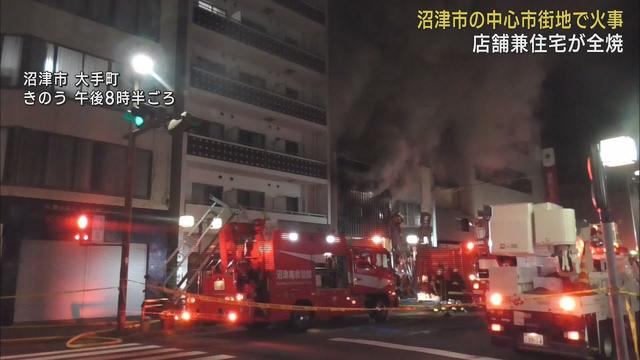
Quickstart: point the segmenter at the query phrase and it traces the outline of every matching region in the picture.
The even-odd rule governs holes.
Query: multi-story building
[[[126,221],[123,211],[128,123],[123,120],[123,107],[84,103],[82,107],[76,99],[76,92],[134,90],[133,72],[129,68],[130,58],[137,52],[147,53],[154,59],[157,76],[172,84],[175,64],[176,2],[151,0],[41,1],[32,0],[16,1],[2,0],[1,25],[1,114],[0,168],[2,212],[2,295],[18,295],[15,300],[2,300],[2,322],[114,316],[116,309],[118,271],[120,263],[120,245]],[[138,136],[137,143],[134,200],[134,226],[129,274],[132,280],[143,281],[146,274],[151,281],[161,282],[165,272],[164,264],[172,221],[168,221],[171,138],[165,130],[157,129]],[[91,246],[80,246],[72,239],[73,223],[78,214],[87,214],[92,222]],[[78,73],[119,72],[118,84],[76,84]],[[135,314],[144,295],[140,284],[130,283],[128,310]],[[69,74],[67,86],[46,83],[41,73],[62,72]],[[41,92],[59,94],[49,105],[38,104]],[[38,86],[26,87],[24,72],[36,72]],[[139,79],[141,89],[164,89],[148,79]],[[107,288],[99,291],[61,295],[61,292],[89,288]],[[32,106],[27,105],[26,91],[35,91],[37,102]],[[28,293],[50,293],[46,298],[21,297]],[[65,101],[58,106],[52,103]]]
[[[177,89],[183,108],[200,123],[183,136],[182,143],[175,153],[181,159],[179,172],[181,196],[176,206],[180,215],[191,215],[198,218],[211,203],[211,195],[223,200],[232,207],[244,209],[244,214],[248,219],[265,218],[275,224],[300,227],[305,225],[324,226],[330,223],[329,204],[327,85],[327,45],[325,1],[293,0],[255,1],[200,0],[181,3],[185,21],[179,25],[178,42],[184,53],[184,60],[179,66],[185,75],[182,87]],[[182,253],[186,254],[190,244],[187,238],[181,238]]]

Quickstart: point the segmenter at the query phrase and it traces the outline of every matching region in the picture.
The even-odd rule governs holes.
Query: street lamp
[[[134,71],[139,74],[142,75],[152,74],[154,71],[154,63],[152,59],[148,55],[144,54],[136,54],[131,61],[131,65]]]
[[[598,144],[592,145],[588,166],[589,177],[592,183],[592,192],[593,202],[603,225],[603,234],[606,256],[609,286],[610,292],[609,303],[613,324],[615,343],[618,356],[622,359],[628,359],[628,353],[622,304],[618,286],[618,276],[616,272],[614,243],[615,239],[615,225],[608,204],[607,196],[605,167],[612,167],[628,165],[637,162],[638,156],[635,143],[631,137],[622,136],[603,140]]]

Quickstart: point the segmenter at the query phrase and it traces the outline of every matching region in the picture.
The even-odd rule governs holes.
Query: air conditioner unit
[[[235,207],[238,206],[238,191],[234,189],[233,190],[229,190],[224,192],[223,196],[224,198],[223,200],[228,204]]]

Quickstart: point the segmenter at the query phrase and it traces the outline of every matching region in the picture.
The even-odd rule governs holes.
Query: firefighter
[[[459,272],[457,268],[453,268],[450,277],[448,287],[448,298],[454,300],[463,301],[463,294],[465,287],[464,279]]]
[[[445,301],[446,299],[447,292],[446,287],[447,287],[445,275],[444,276],[445,272],[444,266],[440,264],[437,270],[436,275],[434,281],[434,285],[435,289],[437,292],[438,296],[440,296],[441,301]]]

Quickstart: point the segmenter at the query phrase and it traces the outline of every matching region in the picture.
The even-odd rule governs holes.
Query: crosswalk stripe
[[[129,347],[123,348],[104,350],[87,352],[70,354],[62,354],[50,356],[42,357],[37,357],[33,359],[41,360],[53,360],[64,359],[81,358],[91,356],[107,354],[127,352],[159,348],[161,346],[153,345],[147,345],[145,346]]]
[[[98,357],[91,357],[91,360],[107,360],[124,359],[128,359],[135,356],[137,357],[144,356],[161,354],[170,352],[174,352],[181,351],[181,349],[173,348],[161,348],[159,349],[143,351],[137,351],[130,353],[129,352],[125,353],[100,356]]]
[[[161,360],[172,359],[182,357],[193,356],[205,354],[205,352],[199,351],[191,351],[189,352],[184,352],[172,354],[162,355],[164,356],[142,357],[138,357],[131,359],[134,360],[138,360],[136,359],[145,360]]]
[[[122,344],[105,346],[88,348],[81,349],[65,350],[44,352],[28,354],[24,354],[8,356],[4,356],[0,357],[0,360],[6,360],[23,359],[33,357],[51,355],[66,353],[70,353],[85,352],[90,351],[111,349],[127,347],[136,346],[141,344],[138,343],[129,343],[125,344]]]
[[[380,341],[362,339],[348,338],[331,338],[330,341],[346,342],[387,348],[424,353],[434,355],[465,360],[500,360],[495,358],[472,355],[436,349],[424,347],[412,346]]]
[[[220,354],[218,355],[208,356],[192,359],[193,360],[223,360],[235,358],[235,356],[228,355],[224,354]]]

